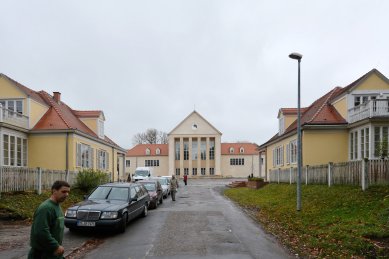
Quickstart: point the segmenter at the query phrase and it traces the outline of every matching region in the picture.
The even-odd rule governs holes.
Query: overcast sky
[[[303,54],[301,65],[301,96],[302,106],[308,105],[336,86],[346,86],[375,67],[389,78],[389,0],[330,0],[314,1],[268,0],[215,0],[105,1],[1,0],[0,31],[0,72],[36,91],[43,90],[51,94],[54,90],[61,92],[63,101],[75,110],[103,110],[106,118],[105,133],[123,148],[132,148],[132,139],[135,134],[152,127],[168,133],[195,109],[222,133],[222,142],[248,141],[262,144],[278,131],[277,113],[280,107],[297,107],[297,61],[287,58],[292,51]]]

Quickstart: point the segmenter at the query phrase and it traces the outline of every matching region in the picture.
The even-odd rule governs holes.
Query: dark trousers
[[[171,190],[171,197],[174,202],[175,200],[176,192],[178,191],[175,190]]]

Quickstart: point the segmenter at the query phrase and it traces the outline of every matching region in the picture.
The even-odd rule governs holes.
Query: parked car
[[[163,190],[161,185],[158,180],[154,179],[149,179],[145,180],[142,180],[137,182],[142,184],[147,190],[149,194],[150,198],[149,208],[157,209],[158,205],[163,203]]]
[[[168,179],[169,178],[163,177],[160,177],[156,178],[160,183],[163,189],[163,198],[165,198],[166,199],[170,193],[170,183]]]
[[[71,207],[66,210],[64,222],[66,227],[70,230],[79,229],[92,229],[105,228],[110,229],[114,228],[121,232],[125,232],[127,223],[138,216],[147,217],[150,200],[148,192],[143,185],[135,183],[107,183],[99,186],[83,201]]]

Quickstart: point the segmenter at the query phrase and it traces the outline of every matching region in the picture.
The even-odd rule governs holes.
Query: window
[[[198,143],[197,139],[193,139],[192,142],[192,160],[197,160],[198,158]]]
[[[234,148],[232,147],[229,148],[229,153],[232,154],[234,153]]]
[[[284,163],[284,148],[283,146],[279,146],[273,149],[273,166],[282,166]]]
[[[180,168],[176,168],[175,171],[175,173],[178,177],[180,174]]]
[[[283,134],[285,129],[284,128],[284,122],[285,120],[283,116],[279,118],[279,135],[282,135]]]
[[[189,143],[188,139],[184,139],[183,143],[184,151],[184,160],[189,160]]]
[[[161,151],[160,148],[157,148],[156,151],[156,155],[160,155]]]
[[[205,138],[201,138],[200,152],[201,154],[201,160],[206,160],[206,140]]]
[[[292,163],[292,164],[297,162],[297,140],[292,140],[287,146],[287,163]]]
[[[230,161],[230,165],[244,165],[244,158],[231,158]]]
[[[180,160],[180,143],[179,139],[175,139],[175,160]]]
[[[189,175],[189,168],[184,168],[184,175]]]
[[[126,167],[130,167],[131,165],[131,160],[126,160]]]
[[[159,160],[145,160],[145,167],[155,167],[159,166]]]
[[[0,102],[4,108],[17,113],[19,114],[23,114],[23,101],[21,100],[2,100]]]
[[[365,158],[365,140],[364,129],[362,129],[360,133],[360,156],[362,159]]]
[[[95,153],[97,153],[97,168],[100,169],[104,170],[108,169],[108,153],[104,150],[99,150]]]
[[[215,158],[215,140],[213,139],[211,139],[209,143],[210,147],[209,148],[209,158],[210,160],[214,160]]]
[[[27,166],[27,139],[20,137],[8,134],[3,134],[3,164],[6,166],[15,166],[19,167],[23,166]]]
[[[197,175],[197,168],[192,168],[192,175]]]
[[[209,173],[210,175],[214,175],[215,173],[214,168],[209,168]]]
[[[78,167],[87,168],[93,168],[93,148],[92,148],[88,145],[81,143],[77,143],[77,148],[76,152],[77,156],[76,166]]]
[[[387,157],[388,155],[388,138],[389,140],[388,131],[388,126],[375,126],[374,129],[374,155],[376,158],[381,157]]]
[[[244,148],[242,147],[241,146],[239,151],[242,155],[244,152]]]
[[[104,138],[104,122],[102,120],[98,120],[98,133],[100,138]]]
[[[356,131],[350,133],[350,160],[357,160],[358,158],[358,132]]]
[[[364,157],[369,158],[370,158],[370,151],[368,150],[370,150],[369,146],[370,148],[369,133],[369,128],[365,128],[365,148],[366,156]]]
[[[374,156],[377,157],[379,156],[379,152],[380,140],[381,139],[380,136],[380,127],[374,127]]]
[[[206,173],[206,168],[201,168],[201,175],[203,175],[203,177]]]
[[[150,149],[148,147],[145,151],[146,155],[150,155]]]

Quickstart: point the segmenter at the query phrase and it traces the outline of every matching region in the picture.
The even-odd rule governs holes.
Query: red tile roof
[[[168,144],[139,144],[127,151],[126,157],[146,156],[169,156],[168,155]],[[146,151],[147,147],[150,151],[150,155],[146,155]],[[158,155],[156,153],[157,148],[161,149],[160,150],[160,154]]]
[[[255,155],[259,154],[258,147],[258,145],[254,143],[222,143],[221,146],[221,154],[224,155]],[[240,153],[240,148],[243,147],[244,151],[243,153]],[[233,148],[235,152],[231,153],[230,153],[230,148]]]

